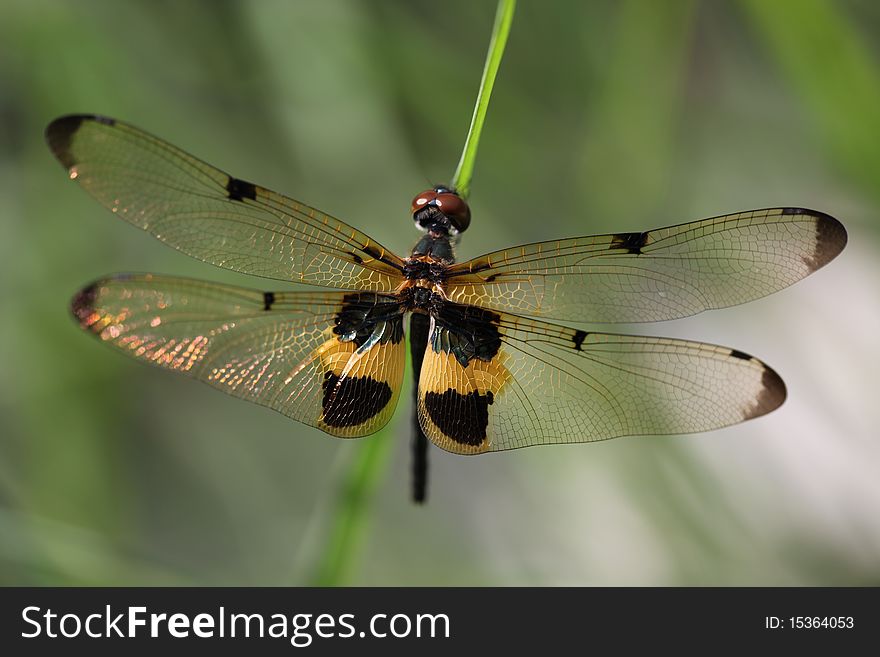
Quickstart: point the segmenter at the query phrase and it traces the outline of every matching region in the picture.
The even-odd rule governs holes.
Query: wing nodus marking
[[[572,338],[574,344],[574,348],[578,351],[582,351],[582,345],[584,341],[588,334],[584,331],[580,330],[576,330]]]
[[[485,394],[475,391],[463,394],[451,388],[442,393],[430,392],[425,393],[424,406],[431,420],[444,435],[456,443],[473,447],[481,446],[487,438],[488,408],[494,401],[494,394],[489,390]]]
[[[337,428],[354,427],[365,423],[380,413],[388,404],[392,397],[392,391],[387,382],[378,381],[370,377],[347,377],[342,379],[330,370],[324,373],[322,408],[322,422],[330,427]]]
[[[272,292],[264,292],[264,311],[269,311],[272,307],[275,302],[275,294]]]
[[[242,201],[245,199],[256,200],[256,186],[252,183],[230,176],[226,186],[226,189],[229,199],[237,201]]]
[[[647,244],[648,236],[648,231],[642,232],[619,233],[612,236],[610,248],[615,249],[626,249],[628,253],[637,255],[642,253],[642,248]]]

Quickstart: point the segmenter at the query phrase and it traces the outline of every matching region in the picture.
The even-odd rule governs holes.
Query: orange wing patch
[[[404,342],[389,340],[359,347],[354,341],[342,341],[334,335],[316,350],[323,371],[321,413],[317,426],[328,433],[342,438],[359,437],[373,432],[385,425],[393,413],[399,397],[405,361]]]
[[[504,364],[504,354],[499,351],[488,361],[472,358],[465,367],[453,353],[441,350],[435,351],[432,339],[427,347],[419,384],[419,419],[426,436],[435,444],[445,450],[460,454],[478,454],[491,450],[490,427],[492,416],[492,406],[504,392],[505,384],[510,380],[510,374]],[[436,327],[433,331],[445,331]]]

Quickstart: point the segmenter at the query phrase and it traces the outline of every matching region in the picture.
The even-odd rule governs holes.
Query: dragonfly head
[[[468,228],[470,221],[470,210],[465,200],[454,191],[446,187],[438,185],[417,195],[412,202],[412,217],[418,227],[423,230],[455,235],[459,234]]]

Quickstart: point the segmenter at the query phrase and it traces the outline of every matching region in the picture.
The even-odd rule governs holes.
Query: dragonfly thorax
[[[404,260],[403,275],[407,281],[427,281],[428,285],[441,284],[445,281],[448,266],[447,262],[439,261],[430,256],[415,255]]]
[[[444,296],[435,288],[425,285],[428,281],[420,280],[422,281],[414,281],[399,291],[398,296],[399,302],[404,312],[410,312],[414,311],[426,314],[437,315],[442,308],[445,302]]]
[[[432,263],[443,268],[447,265],[454,263],[454,250],[449,236],[445,234],[440,234],[430,231],[422,237],[413,249],[411,258],[407,260],[407,266],[413,261],[421,264],[412,264],[417,268],[425,264]],[[421,278],[424,276],[410,276],[405,270],[404,275],[408,278]]]

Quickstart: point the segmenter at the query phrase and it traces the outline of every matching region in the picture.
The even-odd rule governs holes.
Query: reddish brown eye
[[[411,212],[414,213],[425,206],[430,202],[437,198],[438,195],[436,191],[432,190],[428,190],[419,194],[413,199]]]
[[[468,205],[461,197],[456,194],[447,192],[443,192],[436,195],[438,206],[442,213],[450,220],[454,227],[458,232],[462,232],[469,226],[470,218],[470,213]]]

